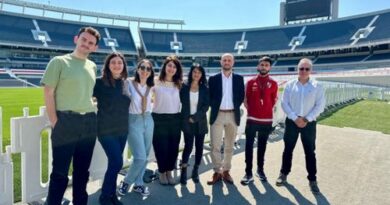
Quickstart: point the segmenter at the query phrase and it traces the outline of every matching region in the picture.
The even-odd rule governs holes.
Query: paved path
[[[234,185],[220,183],[213,186],[207,185],[206,181],[210,179],[213,173],[210,156],[207,151],[204,155],[200,178],[201,184],[195,184],[189,179],[187,186],[162,186],[156,181],[148,184],[151,194],[148,198],[142,198],[139,194],[131,192],[121,199],[125,204],[154,204],[163,205],[179,204],[187,205],[194,204],[198,205],[209,204],[237,205],[246,204],[354,204],[390,204],[390,136],[377,132],[346,128],[338,128],[318,125],[317,145],[318,179],[321,195],[313,195],[310,191],[307,180],[302,145],[298,142],[294,155],[292,172],[288,177],[289,186],[278,187],[274,184],[280,168],[283,144],[281,140],[268,143],[265,166],[265,170],[270,183],[261,183],[257,177],[254,183],[248,186],[244,186],[239,183],[244,174],[244,140],[240,141],[241,145],[236,147],[231,173],[235,181]],[[100,183],[95,182],[89,184],[90,199],[88,204],[93,205],[98,204]],[[67,196],[71,196],[68,191]]]

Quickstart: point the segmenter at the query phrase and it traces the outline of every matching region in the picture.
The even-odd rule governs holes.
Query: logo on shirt
[[[257,83],[256,82],[252,84],[252,91],[257,91],[259,87]],[[267,82],[265,86],[260,89],[268,88],[271,88],[272,87],[272,83],[271,82]]]
[[[256,82],[252,84],[252,91],[257,91],[258,89],[257,83]]]

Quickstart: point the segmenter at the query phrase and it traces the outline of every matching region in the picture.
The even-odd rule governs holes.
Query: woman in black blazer
[[[180,92],[180,97],[182,105],[181,115],[183,119],[182,128],[184,135],[185,148],[182,154],[181,173],[180,183],[184,185],[186,184],[187,176],[187,169],[189,157],[193,147],[194,140],[195,138],[195,163],[193,168],[191,177],[195,183],[199,182],[198,168],[201,162],[203,151],[203,147],[205,135],[208,131],[206,112],[208,111],[209,105],[209,93],[205,71],[203,67],[198,64],[194,64],[191,68],[188,77],[188,82],[184,84]]]

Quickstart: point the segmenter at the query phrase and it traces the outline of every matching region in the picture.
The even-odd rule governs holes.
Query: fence
[[[329,107],[344,103],[358,98],[376,99],[385,100],[389,97],[389,89],[370,86],[360,85],[345,83],[343,83],[321,82],[325,90],[326,102],[326,107]]]
[[[7,152],[3,153],[2,144],[2,132],[2,109],[0,106],[0,205],[8,205],[13,203],[13,164],[11,158],[11,151],[10,146],[7,146],[6,151]]]

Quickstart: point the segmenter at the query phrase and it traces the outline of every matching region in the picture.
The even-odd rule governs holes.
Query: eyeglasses
[[[299,68],[299,71],[307,71],[307,72],[311,70],[312,69],[307,67],[305,68],[306,67],[303,67]]]
[[[140,65],[139,68],[140,70],[144,71],[151,72],[152,68],[144,65]]]

